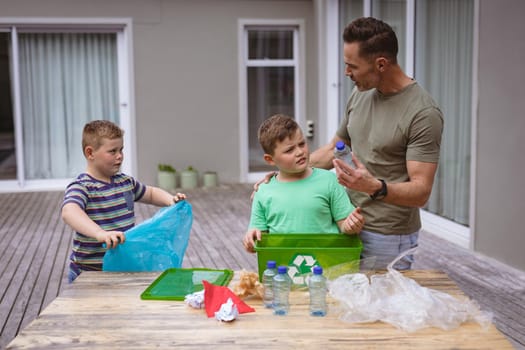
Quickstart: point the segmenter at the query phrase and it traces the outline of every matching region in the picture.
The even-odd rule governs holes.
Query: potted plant
[[[218,177],[217,172],[213,171],[207,171],[203,173],[203,187],[216,187],[218,184]]]
[[[165,164],[158,164],[157,182],[159,187],[167,191],[174,191],[177,186],[176,179],[176,171],[171,165]]]
[[[198,171],[191,166],[190,165],[187,169],[182,171],[180,175],[181,187],[185,189],[192,189],[197,187],[198,183]]]

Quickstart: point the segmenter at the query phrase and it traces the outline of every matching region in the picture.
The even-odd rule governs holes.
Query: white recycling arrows
[[[314,256],[310,255],[298,255],[293,258],[288,270],[288,274],[292,280],[294,284],[303,285],[305,284],[305,276],[310,272],[313,267],[317,262]]]

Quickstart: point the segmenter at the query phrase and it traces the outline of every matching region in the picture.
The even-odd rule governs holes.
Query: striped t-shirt
[[[94,222],[107,231],[126,231],[135,225],[134,202],[138,200],[144,195],[146,187],[132,177],[124,174],[112,175],[110,183],[100,181],[83,172],[67,186],[62,206],[68,203],[74,203],[80,206]],[[101,242],[98,242],[94,239],[75,231],[74,235],[72,252],[70,256],[70,270],[77,275],[83,270],[101,270],[104,256],[106,250]]]

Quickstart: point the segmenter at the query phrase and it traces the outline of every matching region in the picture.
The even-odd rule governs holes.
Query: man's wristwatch
[[[381,180],[381,188],[369,196],[373,200],[379,199],[382,199],[388,194],[386,182],[382,179],[379,179],[380,182]]]

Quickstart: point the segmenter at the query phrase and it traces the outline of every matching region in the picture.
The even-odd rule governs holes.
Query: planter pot
[[[176,174],[173,172],[163,171],[159,171],[157,175],[157,178],[158,186],[163,189],[167,191],[174,191],[177,186],[176,179]]]
[[[208,171],[203,174],[203,186],[206,187],[216,187],[218,183],[218,176],[216,172],[212,172]]]
[[[197,187],[198,185],[198,172],[193,170],[185,170],[181,172],[180,177],[181,187],[184,189],[192,189]]]

